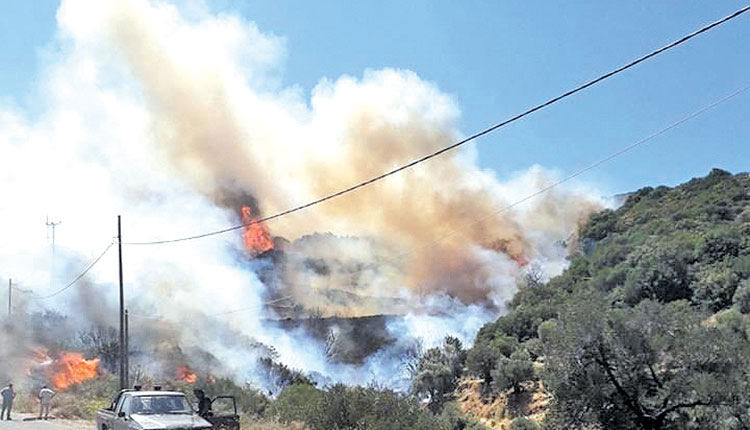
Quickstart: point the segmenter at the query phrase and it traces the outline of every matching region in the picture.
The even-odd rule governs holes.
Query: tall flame
[[[243,206],[241,211],[242,213],[242,221],[245,226],[245,230],[243,234],[244,244],[246,249],[252,256],[256,256],[264,252],[274,248],[274,244],[267,226],[263,223],[256,223],[257,219],[253,216],[251,207]]]
[[[191,371],[189,367],[185,365],[178,367],[176,374],[177,378],[182,380],[190,384],[196,383],[197,379],[197,375]]]
[[[72,385],[78,384],[85,381],[93,378],[97,376],[98,368],[100,360],[98,358],[87,360],[82,354],[73,352],[63,352],[56,364],[55,372],[51,379],[54,386],[59,389],[67,388]]]

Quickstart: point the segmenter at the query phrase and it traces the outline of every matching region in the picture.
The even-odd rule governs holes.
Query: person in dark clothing
[[[0,413],[0,421],[7,410],[6,420],[11,420],[11,412],[13,401],[16,395],[16,394],[13,388],[13,384],[9,383],[7,387],[3,388],[0,392],[0,394],[2,397],[2,410]]]
[[[205,394],[203,390],[199,389],[195,389],[193,392],[198,400],[198,414],[202,417],[207,417],[212,415],[211,410],[211,400]]]

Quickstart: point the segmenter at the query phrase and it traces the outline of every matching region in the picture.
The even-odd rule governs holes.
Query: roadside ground
[[[52,430],[94,430],[96,426],[94,422],[81,420],[73,420],[53,419],[40,421],[36,420],[36,415],[24,413],[11,413],[11,421],[4,420],[0,421],[0,430],[33,430],[37,429]]]

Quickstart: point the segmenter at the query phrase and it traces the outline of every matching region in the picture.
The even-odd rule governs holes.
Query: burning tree
[[[257,222],[257,218],[253,214],[252,209],[248,206],[243,206],[241,210],[242,223],[246,226],[243,235],[243,239],[245,248],[252,256],[256,256],[274,248],[274,243],[269,230],[265,223]]]
[[[117,331],[113,327],[95,326],[89,330],[79,332],[77,341],[82,350],[89,356],[99,357],[103,368],[110,372],[114,373],[118,370],[119,356],[119,344]]]

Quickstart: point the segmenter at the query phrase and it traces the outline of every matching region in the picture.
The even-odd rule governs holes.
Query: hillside
[[[543,285],[532,275],[509,304],[510,313],[482,327],[467,357],[469,372],[484,379],[482,391],[487,402],[505,394],[511,399],[542,384],[552,397],[545,419],[534,419],[549,428],[746,428],[750,423],[747,398],[750,348],[748,315],[750,308],[750,177],[746,173],[733,175],[715,168],[707,177],[694,179],[677,187],[644,188],[630,195],[618,210],[606,210],[592,217],[580,232],[579,251],[572,257],[569,269]],[[519,424],[533,428],[535,424],[518,417]]]
[[[308,335],[325,345],[328,360],[335,363],[362,364],[368,356],[397,341],[387,330],[387,323],[398,320],[401,316],[383,315],[355,317],[328,317],[290,318],[266,322],[269,326],[281,328],[288,331],[301,329]]]

